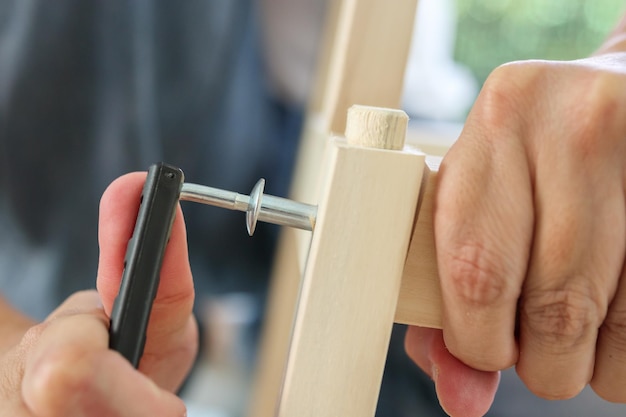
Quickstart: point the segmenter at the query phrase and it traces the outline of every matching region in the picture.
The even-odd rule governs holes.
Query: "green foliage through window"
[[[481,85],[495,67],[506,62],[523,59],[538,59],[567,60],[581,58],[590,54],[598,47],[617,22],[626,9],[626,0],[456,0],[458,17],[457,38],[454,59],[470,68]]]

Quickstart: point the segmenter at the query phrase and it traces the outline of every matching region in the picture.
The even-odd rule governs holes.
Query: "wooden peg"
[[[403,149],[408,122],[408,115],[401,110],[375,107],[371,106],[357,105],[353,105],[348,110],[348,114],[345,134],[348,145],[361,146],[380,149],[399,150]]]

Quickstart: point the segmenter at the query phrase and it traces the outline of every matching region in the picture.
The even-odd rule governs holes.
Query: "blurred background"
[[[616,23],[626,7],[623,0],[552,0],[443,0],[439,2],[425,0],[419,2],[412,48],[405,81],[405,108],[414,118],[462,123],[480,87],[494,68],[506,62],[528,59],[570,60],[588,56],[598,47]]]
[[[592,53],[601,43],[623,13],[626,7],[624,0],[522,0],[455,0],[457,20],[457,34],[454,51],[454,60],[468,67],[478,83],[482,84],[493,68],[505,62],[524,59],[540,59],[569,60],[584,57]]]

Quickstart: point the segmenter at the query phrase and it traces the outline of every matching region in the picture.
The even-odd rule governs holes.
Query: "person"
[[[445,332],[413,328],[406,334],[406,351],[434,380],[441,403],[450,415],[477,416],[485,413],[494,397],[500,369],[516,364],[521,377],[536,394],[550,398],[568,398],[589,383],[603,398],[626,403],[619,387],[625,382],[623,319],[624,287],[620,282],[624,254],[623,159],[621,144],[626,128],[625,68],[625,20],[595,56],[571,63],[529,62],[506,65],[493,72],[468,118],[463,134],[443,162],[437,196],[435,227],[446,319]],[[184,404],[174,394],[192,366],[198,334],[192,312],[194,291],[188,258],[186,232],[182,212],[178,211],[163,266],[162,279],[155,305],[144,358],[138,372],[107,347],[107,317],[119,284],[126,243],[131,233],[144,175],[133,173],[111,182],[100,202],[97,290],[74,293],[38,325],[3,302],[0,306],[1,413],[20,416],[114,415],[119,416],[185,415]],[[73,166],[53,161],[38,173],[51,173],[74,186],[53,189],[60,194],[42,195],[38,208],[54,206],[55,219],[64,218],[63,203],[79,192],[82,179],[71,174],[88,170],[78,151],[99,156],[97,169],[110,171],[102,152],[130,158],[122,143],[100,140],[95,148],[55,148],[34,142],[3,144],[3,162],[11,162],[9,156],[45,158],[74,150]],[[81,3],[83,14],[75,20],[66,20],[76,3],[70,1],[29,13],[15,24],[54,22],[57,28],[87,24],[82,18],[102,14],[119,25],[121,2],[103,2],[96,11],[91,4]],[[130,137],[123,124],[126,91],[106,76],[98,85],[110,105],[99,123],[114,130],[106,132],[105,139]],[[16,162],[3,175],[3,190],[16,194],[43,189],[54,178],[30,173]],[[32,66],[34,73],[12,71],[12,84],[3,79],[3,98],[24,96],[6,88],[7,84],[39,97],[35,80],[45,72],[62,78],[67,66]],[[41,213],[22,203],[11,211],[21,224],[34,224],[31,239],[36,242],[63,230],[41,227]],[[11,113],[4,113],[5,138],[18,131],[14,125],[28,126],[27,106],[14,106]],[[178,4],[156,14],[173,22],[187,9]],[[66,47],[90,51],[89,37],[79,42],[53,44],[56,53]],[[141,82],[133,84],[138,102],[151,103],[151,97]],[[155,102],[169,109],[178,91],[173,87]],[[56,102],[44,101],[34,112],[57,114]],[[76,78],[73,82],[87,89],[79,97],[87,96],[93,80]],[[100,45],[105,58],[118,57],[118,49]],[[95,103],[77,100],[76,107],[89,114]],[[138,132],[150,132],[150,114],[138,114],[145,124]],[[92,69],[93,61],[69,62],[83,70]],[[134,10],[139,23],[146,25],[145,14]],[[516,336],[516,314],[519,300],[519,340]],[[36,3],[16,2],[16,8],[27,8]],[[130,142],[138,155],[143,142]],[[63,233],[64,242],[72,241],[72,233]],[[68,130],[66,119],[54,122]],[[87,147],[78,137],[72,145]],[[110,66],[123,61],[106,59]],[[188,75],[197,74],[190,63]],[[189,119],[198,128],[198,117]],[[110,27],[101,23],[94,30]]]

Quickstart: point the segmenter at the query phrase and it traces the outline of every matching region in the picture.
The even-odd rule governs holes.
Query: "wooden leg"
[[[424,155],[408,151],[391,151],[351,145],[339,138],[330,142],[327,156],[329,169],[320,200],[318,218],[300,293],[284,384],[278,411],[279,417],[324,417],[349,416],[370,417],[374,415],[397,302],[401,279],[416,207],[424,163]],[[358,125],[367,124],[366,130],[346,129],[360,136],[365,132],[374,132],[383,136],[395,131],[384,143],[394,143],[402,148],[403,129],[393,129],[399,111],[380,117],[374,114],[359,118]]]

